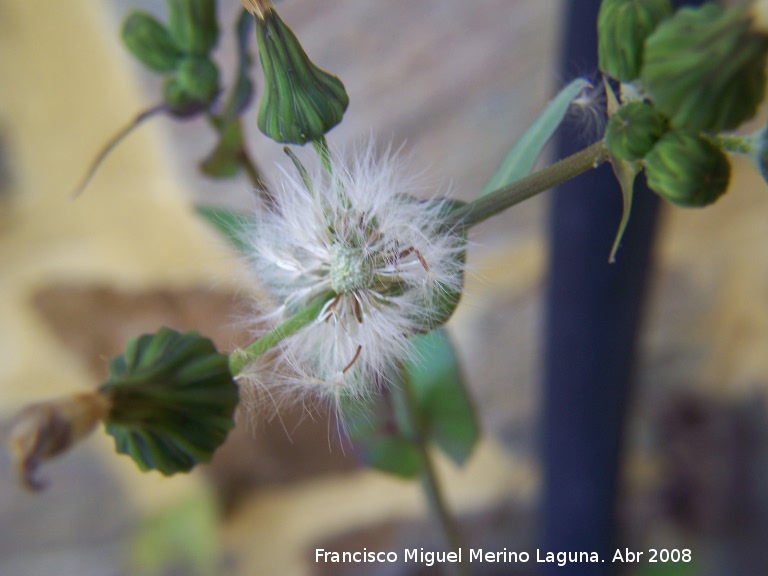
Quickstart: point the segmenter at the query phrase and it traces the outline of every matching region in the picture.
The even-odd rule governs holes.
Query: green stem
[[[398,394],[403,402],[395,403],[395,407],[402,406],[403,410],[402,416],[412,432],[412,439],[418,448],[422,463],[421,468],[421,485],[434,520],[440,527],[445,542],[449,551],[456,552],[463,548],[462,539],[457,526],[450,512],[437,475],[433,460],[429,452],[423,421],[420,416],[416,400],[411,384],[407,378],[403,378],[398,387],[393,389],[393,393]],[[463,562],[460,564],[450,565],[458,576],[469,576],[470,572],[467,564]]]
[[[718,134],[709,138],[714,144],[726,152],[736,153],[748,155],[752,153],[755,140],[753,136],[739,136]]]
[[[245,367],[256,359],[262,354],[275,346],[286,338],[317,319],[317,318],[324,305],[336,295],[332,292],[328,292],[314,300],[305,308],[296,313],[281,324],[255,341],[243,350],[237,350],[230,355],[229,360],[230,373],[235,376],[241,372]]]
[[[450,215],[450,224],[469,228],[519,203],[600,165],[609,159],[609,154],[601,141],[590,146],[531,175],[516,181],[460,207]]]

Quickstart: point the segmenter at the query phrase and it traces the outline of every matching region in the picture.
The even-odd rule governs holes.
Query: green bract
[[[748,11],[737,9],[726,11],[713,3],[697,8],[684,8],[662,23],[647,40],[641,77],[652,99],[661,112],[669,117],[673,126],[690,130],[718,132],[734,128],[754,115],[764,95],[766,55],[768,51],[768,36],[753,29]]]
[[[340,122],[347,107],[349,100],[342,82],[336,77],[320,69],[312,63],[294,34],[272,8],[256,15],[256,31],[260,59],[264,75],[264,93],[258,113],[258,127],[267,136],[280,143],[302,144],[319,138]]]
[[[216,15],[216,0],[167,0],[169,11],[169,26],[171,36],[179,47],[185,54],[199,56],[207,56],[216,45],[218,40],[219,30]]]
[[[697,135],[676,131],[669,131],[659,140],[644,160],[648,185],[653,191],[669,201],[681,207],[703,207],[716,201],[727,189],[730,176],[730,164],[724,153],[709,141]]]
[[[129,51],[140,61],[149,68],[158,72],[169,72],[174,70],[182,55],[172,38],[167,28],[150,15],[142,12],[133,12],[124,20],[121,32],[123,42]]]
[[[598,45],[599,67],[602,72],[624,82],[636,79],[640,74],[643,58],[643,46],[646,39],[661,21],[670,16],[673,10],[670,0],[603,0],[598,17]]]
[[[668,129],[668,120],[651,105],[643,102],[633,102],[621,107],[610,119],[605,131],[605,145],[613,155],[624,160],[632,161],[642,159],[652,149],[654,145]]]
[[[170,114],[178,118],[184,118],[196,115],[205,109],[205,105],[187,91],[178,79],[174,77],[170,77],[165,82],[163,89],[163,100]]]
[[[229,372],[227,356],[217,352],[212,342],[194,332],[183,334],[164,327],[156,334],[142,336],[129,342],[124,354],[111,360],[108,379],[100,390],[111,401],[111,409],[106,420],[106,431],[114,437],[117,451],[129,455],[142,470],[155,469],[166,475],[188,471],[198,463],[209,460],[216,448],[221,445],[234,425],[233,415],[238,403],[238,389]]]

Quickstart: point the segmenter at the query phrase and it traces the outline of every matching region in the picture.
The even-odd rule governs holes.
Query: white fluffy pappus
[[[242,373],[241,381],[253,384],[250,394],[267,398],[278,407],[286,403],[304,403],[309,399],[338,403],[342,396],[367,397],[411,354],[409,336],[430,329],[446,319],[446,301],[457,301],[462,289],[465,236],[443,224],[451,202],[434,196],[420,200],[415,195],[422,191],[402,158],[388,149],[378,156],[372,144],[356,149],[347,161],[338,153],[329,154],[330,170],[318,163],[303,176],[296,171],[283,171],[281,184],[275,189],[275,204],[261,209],[246,234],[251,270],[275,302],[272,309],[254,319],[257,324],[267,321],[273,328],[321,296],[331,294],[316,319],[286,339]]]

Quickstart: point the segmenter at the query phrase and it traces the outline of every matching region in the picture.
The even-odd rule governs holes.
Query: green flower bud
[[[613,156],[629,161],[642,159],[653,147],[668,129],[668,120],[651,105],[643,102],[633,102],[619,108],[610,119],[605,131],[605,144]]]
[[[713,3],[697,8],[684,8],[660,25],[647,40],[641,77],[650,96],[660,111],[670,118],[672,126],[689,130],[718,132],[734,128],[754,115],[764,96],[766,56],[768,52],[768,35],[753,28],[749,12],[737,9],[726,11]]]
[[[648,186],[659,195],[676,205],[683,207],[703,207],[716,201],[727,189],[730,176],[730,163],[724,153],[708,140],[697,135],[678,131],[669,131],[659,140],[644,160]]]
[[[122,41],[128,50],[140,61],[149,68],[158,72],[169,72],[175,70],[176,66],[182,55],[173,40],[167,28],[150,15],[143,12],[133,12],[124,20],[121,32]]]
[[[201,57],[190,57],[183,59],[177,70],[176,78],[180,87],[189,95],[194,99],[201,103],[208,104],[214,99],[219,90],[219,72],[217,67],[210,59]]]
[[[216,448],[220,446],[234,425],[233,415],[238,403],[238,389],[229,372],[227,356],[217,352],[211,341],[193,332],[183,334],[164,327],[156,334],[142,336],[129,342],[124,354],[111,360],[109,377],[99,391],[110,400],[110,409],[106,421],[106,431],[114,437],[117,451],[129,455],[142,470],[156,469],[166,475],[188,471],[198,463],[209,460]]]
[[[199,114],[206,109],[206,105],[188,92],[177,78],[171,77],[166,80],[163,89],[163,99],[169,113],[176,118],[189,118]]]
[[[623,82],[629,82],[639,77],[643,59],[643,46],[646,39],[654,30],[660,22],[674,13],[670,0],[603,0],[598,16],[598,45],[599,67],[602,72]]]
[[[349,99],[342,82],[336,77],[320,69],[311,62],[295,35],[272,8],[268,7],[264,12],[256,13],[256,30],[260,59],[264,73],[264,93],[258,113],[258,127],[267,136],[280,143],[304,144],[308,141],[318,139],[340,122],[348,105]]]
[[[216,0],[167,0],[169,11],[169,24],[171,37],[185,54],[199,56],[207,56],[216,45],[218,40],[219,30],[216,14]]]

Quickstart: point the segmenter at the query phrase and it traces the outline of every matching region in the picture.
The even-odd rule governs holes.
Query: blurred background
[[[127,339],[164,325],[201,331],[227,350],[248,338],[237,318],[254,294],[235,256],[193,212],[194,203],[252,208],[253,192],[245,179],[213,182],[197,173],[197,163],[216,143],[206,123],[157,118],[137,130],[108,159],[83,195],[73,202],[71,192],[102,143],[159,98],[159,79],[143,72],[123,48],[117,35],[123,15],[135,7],[165,16],[162,0],[0,0],[0,421],[5,422],[26,403],[95,388],[106,373],[106,360],[121,352]],[[6,576],[90,575],[441,574],[422,565],[316,565],[313,550],[389,550],[440,547],[417,485],[358,468],[353,454],[343,452],[325,415],[307,418],[297,412],[272,421],[244,419],[211,464],[179,478],[140,473],[101,431],[41,472],[51,483],[46,493],[31,495],[19,489],[6,453],[0,457],[0,574]],[[709,210],[685,211],[662,207],[626,429],[616,543],[636,550],[690,548],[695,562],[690,566],[624,565],[622,574],[713,575],[761,574],[768,535],[768,424],[765,405],[768,369],[768,188],[749,162],[737,157],[730,193]],[[349,0],[285,1],[277,6],[316,63],[342,78],[352,100],[343,123],[328,136],[338,146],[370,138],[401,146],[434,185],[462,199],[471,199],[561,83],[579,75],[597,79],[596,69],[574,60],[557,71],[563,3],[553,0],[412,0],[407,3]],[[480,416],[485,437],[464,469],[438,460],[448,497],[470,547],[536,551],[541,477],[538,454],[541,360],[548,192],[473,230],[469,277],[462,305],[449,324]],[[281,148],[257,131],[254,108],[248,119],[248,143],[268,179],[277,174],[276,161],[285,164]],[[241,6],[234,0],[219,0],[223,36],[216,57],[230,75],[234,51],[231,31]],[[599,135],[599,122],[584,109],[570,118],[571,131],[587,145]],[[477,574],[534,574],[535,565],[474,565]]]

